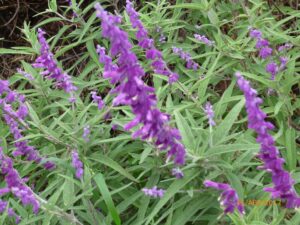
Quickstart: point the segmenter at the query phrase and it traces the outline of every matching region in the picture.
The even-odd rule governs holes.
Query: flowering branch
[[[117,85],[112,91],[112,93],[116,93],[117,95],[113,102],[114,105],[118,105],[122,104],[131,106],[132,110],[135,115],[135,119],[125,125],[124,129],[129,130],[142,123],[142,127],[133,133],[133,138],[141,137],[144,140],[155,140],[155,145],[161,150],[168,150],[168,158],[173,156],[176,164],[184,164],[185,158],[185,150],[183,145],[179,142],[181,138],[178,130],[167,125],[170,119],[170,116],[163,113],[156,107],[156,97],[153,88],[146,85],[142,79],[145,75],[143,68],[139,64],[136,56],[132,51],[132,46],[128,39],[127,33],[120,29],[117,25],[121,23],[121,18],[118,16],[109,15],[98,3],[95,6],[96,14],[102,21],[102,36],[109,39],[111,43],[111,56],[118,56],[118,67],[115,67],[111,70],[105,70],[103,76],[110,79],[110,82]],[[105,69],[110,69],[106,67]]]
[[[166,63],[163,59],[162,54],[159,50],[155,48],[153,39],[149,38],[148,33],[148,32],[143,25],[139,18],[139,16],[138,12],[134,9],[133,4],[130,0],[126,0],[126,11],[130,18],[133,28],[137,28],[136,37],[139,42],[139,46],[146,50],[146,58],[153,61],[151,65],[153,66],[154,72],[160,74],[165,75],[169,77],[169,83],[172,83],[177,81],[179,77],[179,75],[173,72],[168,68]],[[194,66],[193,68],[197,65],[192,65]]]
[[[266,114],[260,109],[259,105],[263,102],[261,98],[257,97],[257,91],[250,86],[249,81],[244,79],[240,72],[238,72],[234,75],[238,78],[237,83],[239,87],[243,92],[245,96],[246,102],[246,108],[248,116],[248,128],[253,129],[257,134],[257,138],[256,140],[261,146],[260,152],[258,156],[263,162],[265,164],[259,168],[271,173],[274,186],[272,187],[264,188],[265,192],[270,192],[273,198],[280,198],[286,201],[286,207],[291,208],[300,207],[300,199],[293,186],[295,182],[289,173],[290,172],[285,171],[283,167],[285,160],[281,158],[278,150],[275,145],[273,137],[269,134],[269,130],[271,130],[274,128],[273,124],[265,120]]]

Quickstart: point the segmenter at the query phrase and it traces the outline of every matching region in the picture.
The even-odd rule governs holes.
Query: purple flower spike
[[[110,56],[106,55],[105,48],[100,46],[101,45],[97,45],[97,52],[99,55],[99,62],[105,65],[104,70],[107,71],[117,71],[118,67],[114,64],[113,65],[112,58]]]
[[[165,62],[162,57],[162,53],[158,50],[155,48],[153,39],[149,38],[147,30],[145,28],[139,18],[139,16],[138,12],[134,10],[133,4],[130,0],[126,0],[126,11],[130,18],[131,24],[132,22],[132,27],[137,29],[136,36],[136,37],[139,42],[139,46],[146,50],[146,58],[152,60],[152,64],[151,64],[153,68],[155,73],[164,75],[169,77],[169,84],[173,83],[177,81],[179,77],[178,74],[175,73],[170,70]]]
[[[250,28],[250,37],[257,39],[261,39],[262,37],[262,32],[257,29]]]
[[[272,55],[272,50],[273,52],[272,48],[268,47],[264,47],[260,49],[259,56],[263,59],[265,59]]]
[[[139,63],[137,57],[132,50],[132,46],[128,38],[128,34],[118,27],[121,22],[121,18],[110,14],[103,9],[99,3],[95,4],[96,14],[101,20],[102,36],[110,40],[111,44],[111,55],[117,57],[117,66],[105,66],[104,73],[106,78],[110,78],[110,82],[116,86],[110,93],[118,94],[113,101],[113,105],[126,105],[130,106],[135,116],[134,119],[124,126],[124,130],[130,130],[134,127],[141,125],[132,135],[133,139],[139,137],[143,140],[152,140],[158,149],[167,151],[168,158],[173,157],[176,164],[184,164],[185,158],[185,151],[184,146],[180,143],[181,137],[178,130],[168,126],[170,116],[163,113],[156,107],[157,103],[154,88],[146,85],[142,79],[145,75],[145,72]],[[147,53],[149,58],[159,58],[161,54],[158,50],[151,49]],[[145,37],[142,27],[139,27],[138,38]],[[139,26],[139,21],[135,20],[132,22],[134,27]],[[173,74],[170,79],[176,80],[177,77]],[[131,17],[137,17],[133,10]],[[129,5],[129,0],[126,8],[133,8]],[[158,63],[157,65],[163,68],[163,64]]]
[[[83,132],[83,136],[82,134],[83,139],[87,142],[89,142],[90,138],[89,140],[90,130],[90,126],[88,125],[84,127]]]
[[[258,49],[260,49],[260,48],[269,46],[269,41],[265,39],[258,39],[255,47]]]
[[[33,76],[31,74],[27,73],[21,69],[19,68],[18,67],[17,72],[22,75],[26,78],[30,80],[34,80]]]
[[[165,192],[166,191],[162,189],[158,189],[157,186],[153,186],[155,187],[149,189],[147,188],[143,188],[142,191],[143,191],[145,195],[156,198],[158,197],[161,198],[164,196]]]
[[[214,120],[214,113],[213,108],[210,102],[207,102],[205,106],[204,110],[209,121],[209,125],[211,126],[215,126],[216,124]]]
[[[263,39],[262,37],[262,33],[259,31],[254,29],[250,29],[250,36],[256,39],[257,40],[256,45],[255,47],[260,50],[259,52],[259,56],[263,59],[265,59],[271,56],[273,51],[273,49],[269,47],[269,41],[267,39]]]
[[[25,103],[25,97],[10,89],[8,81],[0,81],[1,88],[0,89],[0,109],[2,107],[4,120],[9,127],[14,139],[14,145],[16,149],[13,153],[14,156],[24,156],[29,161],[33,161],[39,164],[44,158],[40,157],[39,153],[34,147],[29,145],[27,140],[20,141],[19,139],[23,138],[22,131],[23,131],[20,127],[20,122],[24,122],[24,120],[28,114],[28,109]],[[47,169],[53,169],[56,165],[49,161],[42,165]],[[5,93],[5,98],[4,96]]]
[[[291,49],[293,46],[292,44],[288,43],[285,44],[278,47],[278,51],[281,52],[285,50]]]
[[[79,179],[81,179],[83,175],[83,163],[80,161],[78,153],[76,150],[73,150],[72,153],[72,165],[76,170],[76,177]]]
[[[172,175],[176,177],[178,179],[180,179],[184,177],[184,174],[180,168],[173,168],[172,171]]]
[[[195,39],[196,39],[201,42],[208,46],[212,46],[214,45],[214,41],[209,40],[206,36],[197,34],[194,34]]]
[[[180,56],[180,58],[186,61],[186,67],[189,69],[197,70],[199,66],[196,62],[193,61],[190,54],[186,52],[184,52],[182,48],[178,48],[174,46],[172,48],[174,54]]]
[[[53,55],[50,51],[50,48],[44,36],[45,32],[41,29],[38,29],[38,39],[41,46],[40,52],[40,56],[38,57],[33,65],[36,68],[41,68],[45,70],[41,73],[41,74],[47,78],[49,79],[53,79],[55,80],[55,84],[57,88],[62,89],[67,93],[71,93],[77,90],[77,87],[73,85],[72,81],[70,76],[62,71],[58,66],[55,60]]]
[[[280,70],[284,70],[285,69],[288,62],[288,58],[286,57],[279,57],[280,63],[281,63],[279,69]]]
[[[272,63],[271,61],[268,65],[267,63],[266,70],[267,72],[271,74],[271,80],[274,80],[276,75],[277,74],[279,69],[278,68],[277,64],[276,63],[272,61]]]
[[[160,34],[159,42],[164,43],[166,42],[166,38],[164,34],[162,32],[162,28],[158,26],[156,28],[156,32]]]
[[[99,110],[100,110],[105,106],[104,102],[101,97],[100,95],[99,97],[95,91],[92,91],[91,93],[93,101],[97,104]]]
[[[15,219],[16,224],[18,224],[20,222],[21,218],[22,217],[18,216],[12,208],[8,208],[7,210],[9,218],[10,217],[14,217]],[[0,199],[0,213],[4,213],[7,207],[8,204],[9,203]]]
[[[220,203],[224,208],[224,214],[231,213],[233,213],[236,208],[241,214],[245,214],[244,206],[240,203],[238,196],[236,192],[231,186],[227,184],[214,182],[209,180],[205,180],[204,182],[204,186],[207,187],[209,187],[222,191],[220,198]]]
[[[285,171],[283,167],[284,159],[280,157],[280,153],[276,147],[273,137],[269,134],[269,130],[274,128],[273,124],[264,120],[267,116],[259,107],[263,102],[261,98],[257,97],[257,91],[251,87],[250,82],[244,79],[240,72],[238,72],[235,74],[237,78],[237,83],[239,87],[243,92],[245,96],[246,102],[246,108],[248,116],[248,127],[253,130],[257,133],[257,137],[256,141],[260,144],[261,148],[258,157],[263,161],[264,165],[259,169],[263,169],[270,173],[271,173],[274,186],[270,187],[264,189],[265,191],[270,192],[273,198],[280,198],[286,202],[286,207],[291,208],[300,207],[300,199],[293,186],[295,182],[294,181],[289,173]]]
[[[19,198],[24,206],[31,205],[32,205],[34,213],[37,214],[39,210],[40,206],[39,202],[36,199],[31,189],[25,184],[23,179],[21,179],[17,171],[13,167],[13,161],[8,157],[4,155],[1,146],[0,148],[0,166],[1,172],[4,176],[5,181],[7,186],[6,188],[16,197]],[[11,209],[9,213],[11,215],[15,215]]]

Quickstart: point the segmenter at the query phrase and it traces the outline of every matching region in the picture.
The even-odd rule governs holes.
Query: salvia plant
[[[38,14],[40,21],[32,24],[25,22],[21,28],[23,41],[21,46],[0,49],[1,59],[14,59],[12,64],[3,63],[0,80],[0,114],[1,118],[0,163],[1,182],[0,191],[0,224],[48,224],[135,225],[234,224],[238,225],[279,224],[300,224],[299,169],[300,80],[299,71],[299,38],[298,3],[256,1],[211,1],[203,0],[102,1],[64,1],[48,0],[48,9]]]

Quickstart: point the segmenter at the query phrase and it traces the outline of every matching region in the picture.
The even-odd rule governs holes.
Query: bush
[[[298,193],[299,169],[298,165],[299,129],[300,115],[298,60],[298,15],[294,5],[286,3],[276,3],[269,5],[263,1],[138,1],[134,3],[128,1],[71,1],[67,4],[51,0],[46,11],[42,13],[43,19],[35,24],[24,22],[22,32],[27,44],[0,49],[3,58],[21,60],[17,68],[14,63],[8,65],[14,72],[10,77],[4,70],[0,81],[1,135],[0,165],[2,174],[0,207],[2,224],[128,224],[132,225],[165,224],[175,225],[196,224],[298,224],[300,215],[296,209],[300,204]]]

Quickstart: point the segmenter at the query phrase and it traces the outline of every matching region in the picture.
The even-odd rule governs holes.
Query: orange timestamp
[[[243,205],[254,206],[270,206],[274,205],[281,206],[283,205],[281,201],[282,200],[261,200],[253,199],[249,199],[247,200],[243,200],[245,201],[239,200],[239,202],[238,203]]]

